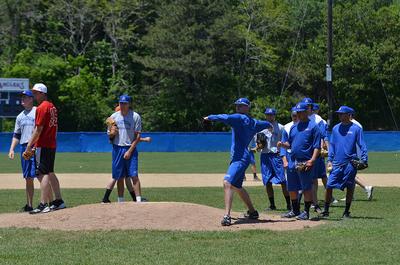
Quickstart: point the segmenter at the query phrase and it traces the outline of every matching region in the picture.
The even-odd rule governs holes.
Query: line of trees
[[[0,0],[0,77],[28,77],[32,83],[43,82],[48,86],[50,97],[59,109],[61,131],[102,131],[105,117],[113,111],[119,94],[127,93],[134,97],[133,108],[142,114],[145,131],[195,131],[200,129],[199,118],[210,113],[233,112],[232,102],[238,97],[245,96],[253,101],[252,115],[262,119],[265,106],[272,106],[278,109],[278,119],[288,121],[290,108],[303,96],[309,96],[321,103],[321,115],[327,117],[327,94],[325,80],[326,48],[326,2],[319,0],[91,0]],[[337,0],[334,4],[334,102],[336,106],[346,104],[356,109],[358,118],[368,130],[395,129],[400,113],[400,8],[399,1],[379,0]],[[226,129],[217,126],[215,130]]]

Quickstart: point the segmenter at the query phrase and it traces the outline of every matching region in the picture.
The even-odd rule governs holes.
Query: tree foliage
[[[103,130],[103,119],[113,111],[118,95],[128,93],[134,97],[133,108],[143,116],[144,128],[149,131],[195,131],[200,129],[199,118],[211,113],[233,112],[232,102],[238,97],[247,96],[253,101],[252,115],[261,119],[266,106],[278,108],[278,118],[283,122],[288,121],[290,107],[303,97],[308,96],[321,103],[321,115],[327,117],[327,92],[325,78],[326,50],[326,2],[315,0],[170,0],[166,1],[154,0],[74,0],[44,1],[0,0],[0,77],[28,77],[31,83],[42,82],[49,86],[49,95],[60,111],[60,130],[67,131],[85,130],[90,131]],[[333,67],[335,107],[346,104],[356,109],[358,118],[367,129],[396,129],[396,123],[400,125],[400,91],[399,87],[400,53],[400,6],[397,1],[383,0],[339,0],[334,2],[334,62]],[[216,126],[215,130],[227,129]]]

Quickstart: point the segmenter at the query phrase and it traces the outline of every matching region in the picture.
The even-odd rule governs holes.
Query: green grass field
[[[229,162],[229,153],[222,152],[184,153],[177,152],[175,153],[158,153],[144,152],[139,154],[139,171],[142,173],[225,173]],[[56,156],[56,172],[61,173],[107,173],[111,171],[111,153],[58,153]],[[371,152],[369,155],[369,168],[362,173],[400,173],[400,153],[390,152]],[[20,167],[19,157],[16,157],[15,161],[11,161],[7,158],[7,154],[2,153],[0,160],[0,165],[1,173],[20,173]],[[257,165],[259,168],[258,156],[257,154]]]
[[[276,232],[263,230],[232,232],[181,232],[140,230],[75,232],[47,231],[36,229],[0,229],[0,264],[166,264],[348,264],[397,264],[399,257],[398,247],[400,243],[400,208],[397,202],[400,188],[376,188],[373,201],[365,201],[365,194],[357,187],[356,198],[351,210],[354,217],[350,220],[339,220],[344,208],[343,201],[331,209],[331,216],[327,223],[318,227],[297,231]],[[229,153],[140,153],[140,171],[144,173],[221,173],[225,172],[229,157]],[[190,202],[223,208],[223,188],[144,188],[144,195],[152,201],[173,201]],[[56,168],[59,173],[110,172],[110,153],[58,153]],[[370,167],[367,173],[400,173],[398,153],[370,153]],[[91,203],[97,203],[101,200],[104,189],[63,189],[63,196],[69,207]],[[15,212],[24,204],[25,197],[24,190],[0,190],[0,213]],[[249,187],[248,189],[257,209],[261,210],[268,206],[266,197],[263,187]],[[0,159],[1,173],[19,173],[19,161],[9,161],[4,153]],[[285,203],[279,189],[275,189],[277,205],[283,211]],[[245,211],[243,204],[235,197],[233,208],[236,211]],[[339,198],[343,197],[343,192],[335,192],[335,196]],[[112,194],[112,201],[116,200],[115,190]],[[319,188],[319,197],[323,196],[323,190]],[[34,200],[38,201],[38,190]]]
[[[355,196],[360,200],[355,201],[352,208],[353,220],[339,220],[344,207],[343,202],[332,208],[331,219],[325,224],[315,228],[298,231],[275,232],[269,231],[211,232],[133,231],[88,232],[74,232],[46,231],[35,229],[0,229],[0,264],[158,264],[329,264],[397,264],[399,256],[398,247],[400,243],[400,210],[397,202],[400,188],[378,188],[373,201],[364,200],[365,194],[358,188]],[[222,208],[222,188],[148,188],[143,191],[152,201],[177,201],[192,202]],[[97,203],[102,195],[103,189],[64,189],[64,197],[70,206],[89,203]],[[23,204],[24,194],[23,190],[1,190],[0,195],[0,212],[14,212]],[[262,187],[253,187],[248,189],[258,209],[265,208],[267,200]],[[233,206],[235,211],[243,211],[244,207],[236,196]],[[277,208],[285,206],[281,195],[277,193]],[[339,198],[342,194],[336,194]]]

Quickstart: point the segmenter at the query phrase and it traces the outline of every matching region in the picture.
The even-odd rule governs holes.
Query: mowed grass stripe
[[[269,231],[211,232],[133,231],[113,231],[71,232],[49,231],[34,229],[0,229],[0,264],[283,264],[397,264],[400,227],[399,221],[400,211],[398,204],[394,203],[397,199],[400,188],[377,188],[373,202],[364,200],[365,194],[357,187],[356,200],[352,208],[353,220],[339,220],[344,206],[344,202],[331,209],[332,214],[326,225],[315,228],[298,231],[275,232]],[[223,188],[150,188],[143,191],[152,201],[186,201],[223,208]],[[63,189],[67,203],[71,206],[87,203],[98,202],[102,195],[103,190],[99,189]],[[0,211],[5,212],[15,211],[24,201],[24,190],[3,190],[0,194]],[[267,200],[263,187],[252,187],[248,189],[258,209],[267,206]],[[277,204],[280,209],[285,205],[279,190],[277,188],[276,193]],[[233,207],[235,211],[244,211],[242,204],[236,196]],[[338,192],[334,194],[339,198],[344,194]]]
[[[140,173],[225,173],[228,166],[230,157],[228,152],[173,152],[169,153],[163,152],[144,152],[139,154],[139,167]],[[56,172],[61,173],[106,173],[111,172],[111,153],[57,153],[56,158]],[[371,152],[369,155],[369,168],[362,173],[400,173],[400,153],[390,152]],[[19,156],[16,157],[14,161],[8,159],[7,154],[3,153],[0,157],[0,173],[20,173],[20,165]],[[258,172],[259,170],[259,153],[256,156]]]

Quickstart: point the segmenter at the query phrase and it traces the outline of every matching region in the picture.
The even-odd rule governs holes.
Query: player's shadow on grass
[[[370,200],[366,199],[356,199],[352,201],[355,202],[374,202],[379,200],[374,199]]]
[[[327,218],[317,217],[314,218],[319,218],[319,220],[324,221],[332,222],[336,222],[351,221],[352,219],[357,220],[355,219],[372,220],[382,220],[385,218],[379,217],[361,216],[350,216],[352,217],[348,219],[344,219],[340,217],[333,218],[331,217]]]
[[[288,222],[292,222],[296,221],[291,219],[285,220],[280,220],[262,219],[254,219],[244,218],[238,217],[240,218],[233,218],[231,219],[235,222],[232,222],[232,225],[249,224],[266,223],[282,223]]]
[[[358,219],[373,220],[382,220],[385,218],[380,217],[364,216],[353,216],[349,219]]]
[[[331,205],[330,208],[345,208],[345,205]]]

